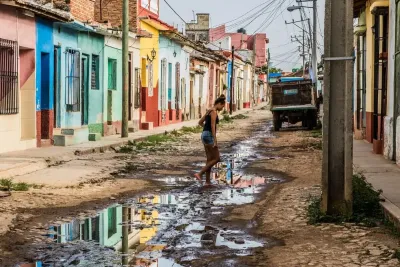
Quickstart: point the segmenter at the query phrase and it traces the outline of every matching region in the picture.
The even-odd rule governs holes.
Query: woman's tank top
[[[207,131],[212,132],[211,123],[212,125],[211,118],[211,112],[214,110],[209,110],[211,111],[207,111],[205,119],[205,123],[203,129],[203,131]],[[216,125],[218,124],[219,124],[219,118],[217,114],[216,121]],[[215,130],[216,132],[216,127],[215,125]]]

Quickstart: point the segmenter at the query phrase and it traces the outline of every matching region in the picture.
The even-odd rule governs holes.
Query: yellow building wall
[[[153,62],[153,88],[157,87],[157,83],[159,78],[159,32],[157,29],[142,21],[140,23],[140,28],[146,31],[152,35],[152,37],[146,38],[147,37],[140,38],[140,53],[142,73],[141,77],[143,87],[148,87],[148,71],[145,64],[148,64],[147,57],[148,55],[151,59],[151,51],[154,49],[156,52],[156,56]]]
[[[366,61],[366,80],[367,78],[366,85],[366,112],[373,112],[374,96],[374,47],[375,49],[374,40],[374,36],[372,32],[372,28],[374,25],[374,20],[375,16],[371,13],[371,9],[375,7],[384,6],[389,6],[389,0],[372,0],[366,2],[366,43],[367,56]],[[391,34],[390,32],[387,34]]]
[[[366,53],[366,92],[366,112],[373,112],[373,96],[374,92],[373,88],[374,82],[373,84],[374,78],[374,64],[373,66],[374,60],[374,37],[372,33],[372,29],[374,17],[374,15],[370,12],[371,2],[367,0],[366,9]]]

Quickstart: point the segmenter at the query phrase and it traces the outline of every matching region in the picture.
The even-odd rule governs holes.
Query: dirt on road
[[[257,224],[256,231],[259,235],[275,240],[274,245],[259,250],[252,256],[242,258],[241,266],[266,266],[271,267],[296,266],[320,266],[325,267],[336,266],[340,267],[373,266],[389,267],[400,266],[398,251],[400,244],[400,239],[390,234],[389,230],[382,227],[370,228],[349,224],[340,225],[326,224],[316,226],[307,224],[307,207],[311,196],[319,196],[321,192],[321,174],[322,149],[320,136],[316,138],[309,132],[288,129],[275,134],[276,138],[266,140],[264,147],[269,150],[274,150],[273,154],[280,160],[268,161],[259,161],[253,164],[250,168],[279,171],[292,178],[290,182],[277,185],[270,191],[255,205],[243,206],[235,208],[227,219],[240,220],[252,220]]]

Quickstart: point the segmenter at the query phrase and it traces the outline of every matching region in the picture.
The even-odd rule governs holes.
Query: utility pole
[[[234,114],[233,113],[233,103],[234,81],[234,46],[232,46],[232,54],[231,71],[231,78],[230,95],[230,115]]]
[[[297,36],[291,36],[291,41],[293,42],[294,40],[298,42],[302,47],[302,53],[301,55],[303,59],[303,78],[305,75],[306,65],[305,67],[306,60],[305,45],[306,47],[305,38],[306,31],[304,28],[304,23],[305,19],[303,17],[302,12],[300,12],[301,18],[301,20],[300,21],[296,21],[292,20],[293,21],[289,23],[285,21],[285,24],[292,24],[302,30],[302,42],[299,40]],[[299,23],[300,22],[302,23],[302,27],[299,26],[295,23]],[[308,18],[307,20],[309,20]]]
[[[129,104],[128,100],[129,96],[129,72],[128,67],[129,69],[128,59],[129,55],[128,53],[129,45],[128,40],[129,42],[129,0],[123,0],[123,14],[122,29],[123,27],[122,36],[122,62],[123,60],[122,69],[123,82],[122,103],[122,124],[121,137],[124,138],[128,137],[128,124]]]
[[[352,211],[352,184],[353,166],[352,105],[353,68],[354,58],[352,53],[353,49],[353,1],[343,0],[326,0],[325,21],[324,64],[324,72],[325,92],[324,96],[323,153],[322,178],[322,198],[321,209],[329,215],[351,215]]]
[[[305,65],[305,31],[303,28],[303,34],[302,38],[303,36],[302,49],[303,65],[303,77],[305,77],[305,68],[306,70]]]
[[[312,62],[312,66],[314,75],[314,79],[313,81],[315,89],[316,91],[317,72],[317,28],[317,0],[313,0],[313,36],[312,55],[313,55]]]
[[[253,81],[252,88],[252,93],[253,99],[251,99],[253,105],[255,105],[255,101],[254,101],[256,94],[255,94],[257,87],[256,89],[257,83],[257,78],[255,82],[254,79],[255,75],[256,77],[256,71],[255,73],[256,67],[256,36],[254,36],[253,49],[253,62],[252,77]]]
[[[128,209],[129,209],[127,206],[123,205],[122,208],[122,266],[127,267],[129,263],[128,252],[129,249],[128,244],[128,240],[129,230],[128,228],[130,224],[129,214]]]

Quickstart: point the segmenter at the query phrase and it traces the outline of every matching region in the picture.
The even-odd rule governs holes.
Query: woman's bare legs
[[[210,182],[211,170],[209,170],[203,171],[204,167],[199,173],[197,173],[194,175],[197,180],[201,181],[201,178],[205,171],[206,175],[206,182]],[[207,160],[206,161],[206,166],[212,159],[212,153],[211,151],[212,145],[210,145],[204,144],[205,151]]]
[[[206,146],[205,144],[205,149],[207,157],[206,166],[212,159],[212,147],[208,145]],[[208,169],[206,172],[206,185],[211,184],[211,169]]]
[[[207,162],[206,164],[199,173],[194,176],[198,179],[205,173],[209,176],[208,181],[206,177],[206,183],[209,184],[210,184],[211,168],[215,165],[220,161],[220,155],[218,147],[213,147],[213,145],[205,145],[205,148],[207,156]]]

